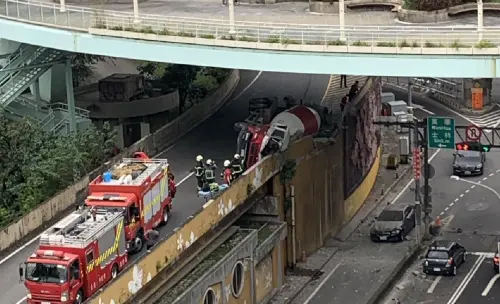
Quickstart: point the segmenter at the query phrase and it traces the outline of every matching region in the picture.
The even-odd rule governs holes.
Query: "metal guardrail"
[[[107,29],[107,35],[122,36],[126,34],[150,34],[148,40],[170,41],[174,38],[203,38],[194,43],[209,44],[207,40],[226,40],[288,45],[305,45],[316,46],[320,45],[335,46],[397,48],[478,48],[497,48],[500,43],[500,27],[485,27],[483,32],[479,33],[474,26],[439,26],[435,27],[415,26],[360,26],[346,25],[342,31],[338,25],[292,24],[237,21],[231,24],[226,20],[216,20],[143,14],[134,15],[133,13],[87,8],[43,2],[15,0],[0,0],[0,15],[12,19],[54,27],[87,32],[91,29]],[[244,47],[262,48],[257,44]],[[225,46],[229,41],[217,43]],[[303,49],[317,52],[317,49]]]
[[[63,103],[54,103],[49,106],[54,110],[58,110],[63,112],[68,113],[69,109],[67,104]],[[75,113],[81,118],[86,118],[88,119],[90,115],[90,111],[88,110],[76,107],[75,108]]]

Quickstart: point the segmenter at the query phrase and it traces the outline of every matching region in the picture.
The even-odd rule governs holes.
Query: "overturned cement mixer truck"
[[[244,123],[239,123],[235,124],[235,129],[239,129],[239,133],[237,143],[237,153],[241,155],[246,169],[249,168],[260,160],[261,158],[279,151],[285,151],[290,143],[303,136],[318,134],[321,124],[321,118],[317,111],[309,107],[301,105],[296,105],[289,109],[279,113],[268,123],[262,123],[262,119],[256,120],[260,123],[249,123],[248,120]],[[250,113],[252,116],[256,113]]]

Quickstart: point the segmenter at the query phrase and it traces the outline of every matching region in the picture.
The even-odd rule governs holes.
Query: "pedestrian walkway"
[[[347,76],[347,88],[340,86],[340,75],[332,75],[330,78],[327,89],[323,98],[321,102],[321,105],[325,106],[332,110],[335,113],[340,112],[341,110],[340,106],[342,98],[349,92],[350,88],[354,83],[355,81],[359,81],[359,86],[361,90],[366,81],[368,77],[364,76]]]

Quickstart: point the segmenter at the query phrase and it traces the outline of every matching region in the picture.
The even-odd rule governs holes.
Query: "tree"
[[[70,185],[103,163],[113,148],[116,136],[116,132],[109,124],[105,124],[102,129],[92,127],[85,131],[67,136],[56,136],[50,133],[41,131],[38,125],[29,121],[12,122],[0,116],[0,126],[3,130],[0,135],[0,226],[7,224],[18,216],[22,215],[36,207],[41,203],[66,187]]]
[[[73,86],[76,87],[80,86],[84,82],[91,76],[93,72],[91,67],[101,61],[103,61],[107,58],[105,56],[86,54],[81,53],[73,56],[72,61]]]
[[[137,68],[140,74],[142,74],[148,79],[155,81],[160,81],[170,88],[178,90],[180,99],[179,110],[181,113],[186,110],[186,105],[188,101],[193,105],[205,97],[212,90],[222,83],[227,77],[230,70],[210,67],[202,67],[186,65],[178,65],[165,63],[143,62]]]

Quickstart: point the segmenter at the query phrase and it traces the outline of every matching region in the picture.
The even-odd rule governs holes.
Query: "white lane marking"
[[[498,192],[493,188],[483,184],[478,183],[480,182],[475,182],[458,177],[458,176],[453,175],[449,177],[451,178],[450,179],[467,183],[479,186],[491,191],[494,194],[500,199],[500,193]],[[462,194],[459,196],[461,197],[464,195]]]
[[[18,304],[27,303],[25,302],[27,298],[27,297],[24,297],[24,298],[17,302],[16,304]]]
[[[263,72],[264,71],[259,71],[259,72],[253,80],[241,91],[238,95],[233,98],[233,100],[235,100],[242,96],[259,78]]]
[[[495,254],[494,252],[467,252],[468,255],[483,256],[485,256],[487,258],[492,258],[496,255]]]
[[[445,212],[449,210],[449,207],[446,207],[444,211],[445,211]]]
[[[473,185],[472,184],[471,189],[473,189],[477,186],[475,185]]]
[[[332,84],[332,79],[334,76],[335,75],[330,75],[328,82],[328,84],[323,96],[321,100],[320,105],[322,106],[329,92],[329,89]]]
[[[390,204],[394,204],[403,194],[410,186],[414,181],[413,177],[405,186],[396,196],[390,203]],[[441,150],[442,149],[437,149],[431,156],[429,159],[429,163],[434,159]]]
[[[435,113],[426,109],[424,108],[426,107],[421,106],[418,108],[416,108],[416,110],[420,110],[427,113],[431,115],[435,115]],[[420,105],[414,104],[415,105],[419,106]]]
[[[447,303],[448,304],[455,304],[458,300],[461,295],[479,268],[481,264],[484,260],[486,256],[480,256],[476,261],[473,266],[467,274],[459,286],[455,291]]]
[[[326,282],[340,266],[343,262],[343,260],[340,261],[328,274],[324,279],[314,290],[305,301],[303,304],[308,304],[312,299],[318,292]]]
[[[467,193],[471,192],[470,191],[470,189],[468,189],[464,192]]]
[[[459,200],[459,198],[455,198],[454,202],[458,202]]]
[[[463,198],[464,194],[460,194],[460,198]]]
[[[494,173],[492,173],[488,175],[490,176],[488,177],[492,177],[494,174]]]
[[[437,276],[427,291],[428,294],[433,293],[433,292],[440,280],[441,280],[442,276]]]
[[[455,202],[450,203],[449,207],[450,206],[451,208],[454,204],[454,203]]]
[[[487,295],[495,283],[500,277],[500,274],[496,274],[489,282],[488,284],[484,290],[481,295],[483,296],[487,296]]]

